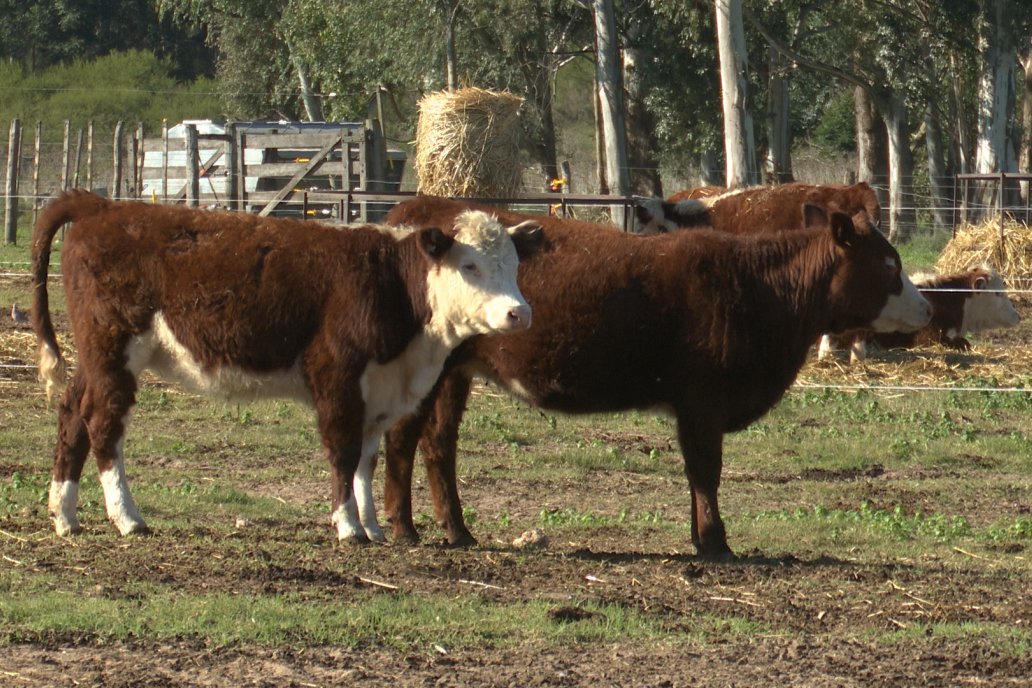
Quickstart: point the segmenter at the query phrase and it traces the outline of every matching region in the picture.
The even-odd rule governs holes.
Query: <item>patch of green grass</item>
[[[811,509],[798,508],[792,511],[784,510],[756,514],[753,518],[757,520],[769,519],[780,522],[794,522],[809,525],[818,523],[831,528],[835,533],[850,530],[872,530],[896,540],[912,539],[918,537],[927,537],[943,541],[951,541],[971,534],[972,528],[965,518],[958,516],[951,517],[940,514],[926,514],[919,512],[909,515],[898,505],[890,510],[874,508],[867,502],[862,502],[858,509],[829,509],[819,504]]]
[[[536,601],[517,604],[494,604],[476,595],[431,598],[408,594],[346,593],[337,604],[307,600],[292,595],[260,596],[224,594],[184,595],[158,590],[142,590],[113,599],[100,596],[53,591],[27,594],[12,590],[0,600],[0,622],[6,642],[18,641],[49,632],[83,633],[105,639],[197,637],[219,645],[248,643],[300,645],[327,644],[353,647],[370,642],[407,649],[438,644],[447,648],[502,647],[519,642],[535,641],[555,644],[620,639],[658,639],[668,635],[658,623],[625,606],[590,603],[575,605],[583,611],[576,621],[564,622],[549,615],[555,604]]]
[[[13,270],[28,272],[31,259],[31,239],[32,229],[31,222],[32,218],[31,213],[20,213],[16,229],[16,241],[13,245],[6,241],[6,236],[0,236],[0,270],[4,271]],[[61,242],[55,241],[55,247],[59,247]],[[52,262],[56,252],[52,249]]]
[[[881,634],[878,639],[886,644],[895,646],[901,642],[920,643],[931,637],[970,642],[980,642],[988,645],[1007,656],[1014,658],[1025,658],[1032,649],[1032,633],[1029,629],[992,623],[934,623],[930,624],[916,623],[903,628]]]
[[[947,232],[918,232],[911,236],[908,241],[896,245],[905,270],[910,273],[917,272],[928,272],[933,271],[940,254],[952,236]]]

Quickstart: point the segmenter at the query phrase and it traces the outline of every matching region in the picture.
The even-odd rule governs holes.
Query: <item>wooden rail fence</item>
[[[276,214],[330,216],[338,205],[307,203],[303,194],[314,191],[397,191],[406,160],[403,151],[388,151],[377,119],[360,123],[186,122],[171,128],[163,124],[160,136],[147,138],[141,123],[128,133],[124,122],[116,123],[112,136],[112,157],[102,165],[110,175],[110,186],[97,186],[99,156],[95,156],[96,131],[92,121],[73,135],[70,122],[65,122],[59,162],[42,154],[43,126],[37,122],[31,156],[23,156],[21,121],[12,121],[7,149],[7,170],[4,192],[4,234],[7,244],[16,243],[19,210],[31,210],[33,223],[39,208],[57,191],[70,188],[86,188],[110,197],[243,210],[264,215]],[[356,205],[348,219],[374,220],[379,213],[363,204]],[[29,190],[21,179],[25,170],[31,171]]]

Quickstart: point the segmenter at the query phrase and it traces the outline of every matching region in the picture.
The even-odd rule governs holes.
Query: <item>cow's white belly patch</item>
[[[366,439],[377,438],[401,417],[414,411],[436,383],[450,349],[431,336],[421,333],[412,341],[401,355],[383,364],[373,361],[369,362],[360,378],[360,387],[365,407],[363,435]]]
[[[164,379],[179,384],[192,391],[224,399],[245,401],[266,398],[288,398],[311,404],[312,399],[297,361],[289,368],[265,373],[256,373],[234,366],[223,365],[212,371],[205,370],[193,355],[175,336],[169,327],[162,313],[158,312],[154,316],[152,329],[133,338],[127,348],[127,367],[137,378],[144,369],[149,369]]]

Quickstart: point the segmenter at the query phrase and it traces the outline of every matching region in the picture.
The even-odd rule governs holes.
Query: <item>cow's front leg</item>
[[[360,394],[341,395],[330,393],[322,386],[315,386],[313,393],[320,433],[330,467],[332,500],[331,521],[337,530],[338,541],[361,543],[369,541],[360,521],[353,489],[353,485],[362,454],[362,430],[364,407]]]
[[[685,470],[691,489],[692,523],[692,539],[698,553],[705,556],[730,557],[732,553],[727,543],[725,527],[719,512],[717,496],[722,468],[722,432],[716,429],[717,419],[686,418],[683,414],[678,419],[678,433],[685,464]]]
[[[334,449],[328,449],[328,457],[331,467],[332,500],[331,513],[331,521],[337,529],[338,540],[342,542],[363,543],[368,542],[368,538],[360,520],[353,491],[353,485],[360,458],[361,442],[352,442]]]
[[[427,471],[428,481],[437,520],[445,530],[449,544],[458,547],[476,546],[476,541],[465,524],[458,488],[456,461],[457,457],[458,435],[470,390],[471,380],[456,371],[441,381],[430,419],[425,425],[419,444]]]
[[[380,439],[378,434],[364,439],[361,457],[353,482],[353,497],[355,501],[357,514],[362,528],[368,540],[375,542],[383,542],[387,539],[377,520],[375,505],[373,494],[372,481],[377,462]]]

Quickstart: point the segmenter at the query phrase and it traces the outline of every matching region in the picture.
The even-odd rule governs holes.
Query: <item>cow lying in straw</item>
[[[938,344],[957,350],[968,350],[972,346],[965,335],[1000,328],[1014,327],[1020,320],[1020,316],[1008,297],[1005,284],[1001,276],[988,267],[979,267],[948,275],[913,275],[913,282],[931,304],[933,313],[931,320],[925,327],[913,332],[870,332],[850,333],[822,341],[818,355],[820,359],[827,359],[835,348],[850,348],[851,363],[866,360],[867,344],[872,343],[883,349],[900,348]]]

